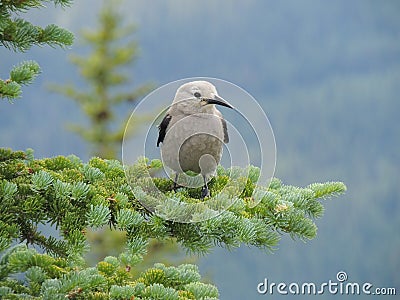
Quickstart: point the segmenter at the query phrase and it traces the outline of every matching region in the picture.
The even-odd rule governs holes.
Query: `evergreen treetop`
[[[111,159],[118,158],[129,115],[119,109],[124,104],[128,104],[131,108],[133,103],[150,92],[153,86],[149,84],[144,84],[132,89],[132,72],[126,72],[138,58],[138,46],[133,37],[135,30],[134,26],[125,24],[123,16],[118,10],[118,2],[113,1],[109,2],[104,1],[103,6],[100,10],[95,30],[83,30],[81,34],[84,44],[90,48],[90,52],[86,55],[71,55],[70,60],[78,68],[80,76],[79,84],[52,85],[52,89],[75,101],[87,119],[88,125],[84,126],[75,124],[69,125],[69,129],[78,134],[91,146],[91,155]],[[135,132],[127,132],[127,136]],[[83,82],[86,87],[81,87]]]

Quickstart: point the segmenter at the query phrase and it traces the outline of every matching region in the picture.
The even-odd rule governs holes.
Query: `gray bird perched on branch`
[[[221,112],[214,106],[217,105],[233,108],[233,106],[219,96],[214,85],[206,81],[194,81],[182,85],[178,89],[172,104],[168,110],[159,127],[159,134],[157,142],[157,148],[162,142],[161,151],[162,159],[165,165],[172,169],[175,173],[174,188],[176,188],[179,174],[183,173],[187,171],[192,171],[202,175],[204,184],[201,193],[202,198],[210,195],[207,182],[210,176],[214,175],[218,164],[221,160],[223,148],[223,143],[228,143],[229,141],[226,122],[223,118]]]

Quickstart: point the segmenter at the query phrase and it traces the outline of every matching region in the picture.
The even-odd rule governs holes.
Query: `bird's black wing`
[[[222,117],[221,120],[223,128],[224,139],[223,140],[226,145],[229,141],[229,138],[227,128],[227,124],[226,122]]]
[[[159,133],[157,143],[157,147],[159,147],[159,144],[163,142],[165,137],[167,128],[169,123],[171,119],[171,117],[168,113],[163,119],[161,123],[158,127],[159,129]]]

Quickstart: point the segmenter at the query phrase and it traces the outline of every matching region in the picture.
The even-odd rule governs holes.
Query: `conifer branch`
[[[316,227],[312,219],[322,216],[323,207],[319,199],[343,193],[346,189],[343,183],[331,182],[315,184],[305,188],[283,185],[278,179],[274,179],[268,188],[254,185],[257,176],[249,177],[243,192],[228,210],[203,222],[179,223],[164,220],[146,210],[133,194],[125,176],[125,170],[119,161],[94,158],[87,163],[83,163],[75,156],[40,159],[27,159],[28,153],[1,149],[0,190],[2,214],[0,221],[7,225],[1,233],[1,238],[11,240],[18,236],[30,243],[45,243],[36,230],[34,224],[50,222],[60,229],[67,240],[74,244],[84,235],[83,231],[87,227],[99,228],[107,224],[127,231],[132,238],[137,237],[166,239],[175,238],[191,251],[198,252],[206,252],[214,245],[236,247],[243,243],[266,249],[273,249],[280,237],[279,232],[285,232],[302,239],[312,239],[316,234]],[[168,196],[186,203],[199,202],[199,189],[180,189],[176,192],[171,190],[172,184],[171,179],[155,178],[156,186]],[[210,182],[210,190],[217,195],[227,181],[227,171],[219,167],[217,176]],[[142,167],[155,170],[160,168],[160,161],[140,160],[134,167],[138,173]],[[65,248],[64,253],[78,251]],[[177,207],[167,201],[166,206]],[[31,221],[23,224],[22,219]],[[257,168],[252,167],[253,171],[257,172]]]
[[[25,61],[11,70],[9,79],[5,80],[0,80],[0,98],[7,98],[10,102],[13,99],[18,98],[21,94],[21,85],[30,84],[40,72],[40,67],[36,62],[32,61]]]
[[[325,198],[343,193],[347,189],[342,182],[317,183],[302,188],[285,185],[275,178],[268,187],[255,185],[260,172],[256,167],[250,167],[243,192],[232,204],[228,210],[206,221],[190,223],[180,223],[166,220],[145,209],[132,192],[125,175],[126,168],[119,161],[93,158],[86,164],[75,156],[34,159],[31,149],[25,152],[0,148],[0,251],[6,250],[0,260],[0,296],[14,297],[25,294],[33,299],[125,299],[134,296],[143,299],[218,299],[218,291],[214,286],[202,283],[196,266],[188,265],[168,267],[158,263],[138,276],[130,271],[144,258],[150,238],[162,240],[175,239],[189,251],[201,254],[208,253],[216,245],[230,249],[244,244],[254,246],[267,251],[273,251],[283,233],[305,240],[315,238],[317,228],[313,220],[321,216],[324,208],[318,198]],[[88,249],[85,233],[86,227],[97,228],[107,225],[127,232],[126,249],[117,257],[107,257],[93,268],[85,268],[82,256]],[[200,202],[200,189],[180,189],[176,192],[172,191],[172,181],[165,178],[154,178],[155,185],[170,199],[174,198],[186,203]],[[219,167],[217,175],[210,184],[211,193],[217,194],[229,181],[229,171]],[[128,170],[141,173],[144,169],[156,171],[161,167],[161,161],[142,158]],[[63,240],[45,236],[38,231],[38,223],[53,223],[60,231]],[[26,246],[8,247],[16,241],[40,246],[47,250],[45,254],[40,254]],[[21,282],[11,279],[10,275],[23,272],[27,280]],[[173,211],[175,206],[166,207],[165,211]],[[221,196],[222,201],[231,201]]]
[[[55,5],[66,6],[73,2],[69,0],[51,0],[43,1],[38,0],[16,1],[11,0],[0,2],[0,45],[10,50],[24,52],[28,50],[33,46],[38,46],[47,45],[53,47],[58,46],[63,48],[72,45],[74,37],[72,33],[65,29],[58,27],[57,25],[51,24],[43,28],[39,26],[34,25],[28,21],[12,15],[23,13],[32,8],[42,8],[46,2],[54,2]],[[40,72],[40,68],[38,64],[32,61],[28,61],[22,63],[11,70],[9,79],[0,79],[0,98],[5,98],[10,101],[21,96],[21,85],[31,83]]]

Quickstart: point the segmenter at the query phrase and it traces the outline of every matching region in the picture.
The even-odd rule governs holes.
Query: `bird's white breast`
[[[161,148],[162,159],[166,165],[178,173],[190,170],[197,173],[201,173],[206,176],[211,175],[215,172],[217,164],[219,163],[222,155],[222,148],[224,136],[221,118],[217,115],[201,113],[203,114],[184,115],[172,116],[171,122],[168,126],[166,135]]]

